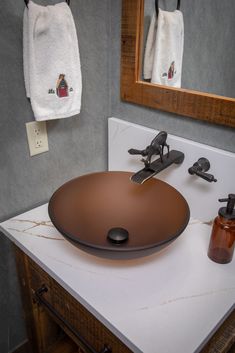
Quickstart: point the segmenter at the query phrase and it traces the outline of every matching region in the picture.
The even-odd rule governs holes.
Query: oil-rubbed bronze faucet
[[[163,162],[163,155],[164,147],[166,146],[168,151],[168,155],[167,155],[169,158],[169,146],[166,142],[167,137],[167,133],[165,131],[161,131],[152,141],[151,144],[144,149],[143,150],[131,149],[128,152],[132,155],[141,155],[147,159],[142,159],[145,165],[145,167],[149,167],[151,163],[152,156],[155,155],[160,155],[161,162]]]
[[[210,168],[210,164],[209,160],[203,157],[202,157],[198,159],[198,161],[193,164],[193,166],[188,169],[189,174],[194,175],[194,174],[209,182],[217,182],[217,181],[212,174],[206,173]]]
[[[129,149],[128,153],[132,155],[140,155],[147,158],[141,160],[144,162],[145,167],[133,175],[132,174],[131,180],[137,183],[142,184],[149,179],[161,171],[165,169],[173,163],[178,164],[182,163],[184,159],[184,155],[182,152],[174,150],[170,151],[170,146],[166,143],[167,138],[167,134],[165,131],[161,131],[152,141],[145,149],[141,150],[133,149]],[[152,162],[151,162],[153,155],[160,155],[160,158]],[[165,147],[167,147],[167,152],[164,156],[163,152]]]

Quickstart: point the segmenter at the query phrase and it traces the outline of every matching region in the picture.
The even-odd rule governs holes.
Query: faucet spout
[[[161,171],[165,169],[172,164],[180,164],[183,162],[184,158],[184,153],[181,152],[176,150],[172,150],[164,155],[160,156],[160,158],[150,163],[145,163],[145,167],[133,175],[131,177],[131,181],[136,182],[134,183],[142,184],[154,176]]]

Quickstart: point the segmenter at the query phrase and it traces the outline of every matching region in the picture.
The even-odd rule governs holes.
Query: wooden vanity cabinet
[[[27,353],[131,353],[132,351],[126,346],[100,322],[82,305],[62,287],[46,272],[30,258],[22,252],[19,248],[15,247],[17,266],[20,282],[28,336],[28,344]],[[218,330],[202,350],[201,353],[235,353],[235,310]],[[163,352],[157,352],[156,346],[156,353],[165,353]]]
[[[25,314],[26,324],[29,342],[28,343],[30,353],[123,353],[131,353],[131,350],[127,347],[101,323],[82,305],[62,287],[46,272],[40,267],[30,258],[22,252],[19,248],[15,247],[16,260],[22,294],[23,305]]]

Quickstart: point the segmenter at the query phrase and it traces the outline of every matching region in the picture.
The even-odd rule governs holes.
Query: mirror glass
[[[229,0],[224,1],[218,0],[181,0],[181,4],[180,9],[183,15],[184,27],[184,44],[182,70],[181,88],[213,94],[233,98],[235,97],[235,5],[235,0]],[[147,36],[152,16],[155,10],[155,0],[145,0],[144,5],[144,21],[142,63],[143,62]],[[177,0],[158,0],[160,9],[167,11],[175,11],[177,4]],[[144,82],[143,69],[141,75],[141,80]]]

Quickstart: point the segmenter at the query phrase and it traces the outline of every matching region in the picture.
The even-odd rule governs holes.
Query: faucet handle
[[[200,172],[202,171],[198,171],[194,173],[196,174],[196,175],[209,182],[217,182],[217,179],[214,178],[214,175],[208,173]]]
[[[128,150],[128,153],[132,155],[143,155],[143,151],[141,150],[131,148],[131,149]]]
[[[150,167],[152,156],[156,155],[160,155],[161,162],[163,163],[163,156],[164,148],[167,147],[167,158],[169,157],[169,153],[170,147],[166,142],[167,138],[167,132],[163,131],[160,131],[151,142],[145,149],[141,150],[134,149],[132,148],[128,150],[128,153],[132,155],[140,155],[147,158],[140,161],[144,162],[146,168]]]
[[[208,173],[204,173],[207,172],[210,168],[210,164],[209,160],[203,157],[202,157],[198,159],[198,161],[193,164],[193,166],[188,169],[189,174],[194,175],[194,174],[209,182],[217,182],[217,178],[216,180],[213,175]]]
[[[210,168],[210,163],[208,159],[203,157],[199,158],[197,162],[196,161],[190,169],[189,167],[189,173],[194,175],[195,171],[201,171],[205,172],[209,170]],[[194,173],[190,173],[193,172],[194,172]]]

